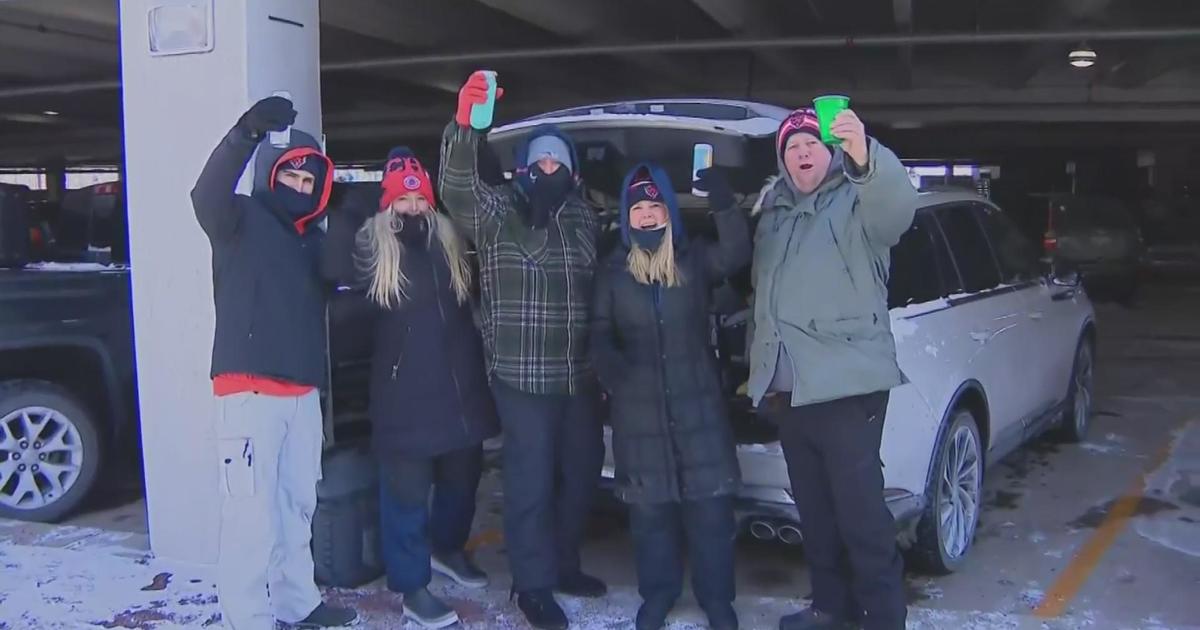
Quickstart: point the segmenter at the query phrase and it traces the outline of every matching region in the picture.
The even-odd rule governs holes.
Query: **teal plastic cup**
[[[834,136],[831,132],[832,123],[838,115],[849,107],[850,98],[843,95],[824,95],[814,98],[813,103],[815,112],[817,116],[820,128],[821,139],[825,144],[836,145],[841,143],[841,139]]]

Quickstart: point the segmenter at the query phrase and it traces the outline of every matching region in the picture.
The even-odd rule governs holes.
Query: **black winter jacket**
[[[327,290],[320,273],[320,250],[325,233],[316,225],[323,217],[332,185],[333,167],[311,135],[292,129],[292,146],[282,149],[253,140],[236,127],[225,136],[209,158],[191,194],[195,214],[212,246],[212,267],[216,323],[210,376],[241,374],[270,378],[322,388],[327,382],[327,352],[325,306]],[[297,221],[268,201],[275,168],[282,157],[316,156],[326,162],[325,177],[314,192],[320,201],[312,214]],[[257,146],[253,191],[250,196],[236,194],[235,188]]]
[[[388,310],[372,303],[375,310],[373,352],[370,371],[369,407],[373,448],[381,456],[431,457],[478,444],[499,433],[499,423],[487,379],[480,335],[474,323],[470,302],[460,304],[452,288],[450,270],[438,241],[405,242],[404,269],[410,281],[405,302]],[[324,267],[331,280],[348,280],[360,291],[370,280],[354,270],[355,238],[363,212],[338,212],[330,220]]]
[[[751,250],[748,222],[744,212],[734,207],[713,214],[720,242],[686,241],[667,177],[654,168],[655,181],[669,203],[676,240],[676,258],[684,278],[682,286],[669,288],[639,284],[627,269],[628,237],[607,256],[597,275],[591,333],[592,359],[602,383],[611,395],[612,442],[617,490],[620,499],[634,504],[697,500],[736,493],[741,481],[733,435],[710,340],[709,297],[712,287],[749,263]],[[627,227],[628,209],[622,213],[623,228]]]

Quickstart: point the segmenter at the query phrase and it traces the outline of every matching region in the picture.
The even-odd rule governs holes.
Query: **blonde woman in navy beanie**
[[[687,238],[669,179],[659,167],[643,163],[629,174],[622,189],[621,244],[610,253],[597,272],[590,340],[596,372],[611,395],[611,419],[617,495],[629,505],[639,588],[644,601],[636,617],[636,630],[659,630],[682,592],[685,548],[696,598],[715,630],[734,630],[739,626],[735,610],[733,496],[741,485],[735,445],[709,337],[709,297],[712,288],[750,263],[751,248],[748,221],[718,169],[701,172],[700,185],[707,190],[718,234],[717,242]]]
[[[432,179],[414,156],[403,147],[389,154],[378,204],[346,213],[331,221],[325,268],[333,275],[349,276],[376,307],[374,354],[371,367],[369,408],[373,447],[380,461],[382,542],[389,589],[403,594],[403,614],[425,628],[440,628],[459,622],[455,611],[427,590],[433,569],[466,587],[482,588],[489,582],[464,551],[474,517],[477,489],[482,472],[482,441],[498,433],[498,420],[486,378],[481,337],[474,325],[469,297],[472,281],[465,242],[448,216],[436,210]],[[432,511],[427,507],[432,489]]]

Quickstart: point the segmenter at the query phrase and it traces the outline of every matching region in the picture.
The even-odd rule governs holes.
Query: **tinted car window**
[[[913,225],[903,236],[891,252],[891,266],[889,282],[889,309],[933,301],[946,295],[945,268],[943,263],[939,263],[939,246],[942,237],[927,215],[918,215]]]
[[[978,204],[975,209],[981,217],[989,237],[1002,274],[1002,280],[1007,283],[1015,283],[1035,278],[1038,274],[1038,263],[1036,251],[1013,223],[999,210],[991,206]]]
[[[1132,214],[1117,200],[1103,197],[1062,197],[1054,201],[1056,211],[1055,222],[1059,230],[1067,232],[1079,230],[1104,229],[1131,230],[1136,229],[1136,222]]]
[[[947,240],[962,281],[962,290],[969,293],[979,292],[996,287],[1001,283],[1001,276],[992,254],[988,239],[969,204],[954,204],[940,208],[936,212],[936,217]]]

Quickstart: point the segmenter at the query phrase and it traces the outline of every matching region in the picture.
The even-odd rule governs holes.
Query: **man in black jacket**
[[[283,132],[297,117],[290,101],[272,96],[255,104],[239,119],[210,156],[191,194],[196,217],[211,242],[216,320],[211,374],[219,411],[216,427],[221,503],[217,590],[226,625],[235,630],[274,630],[277,620],[308,628],[337,627],[354,621],[355,612],[325,605],[315,584],[310,544],[322,448],[322,418],[318,389],[326,380],[325,290],[318,267],[323,231],[318,227],[332,188],[333,165],[310,135],[293,129],[286,147],[263,142],[270,132]],[[235,194],[236,184],[257,147],[253,190],[250,196]]]

